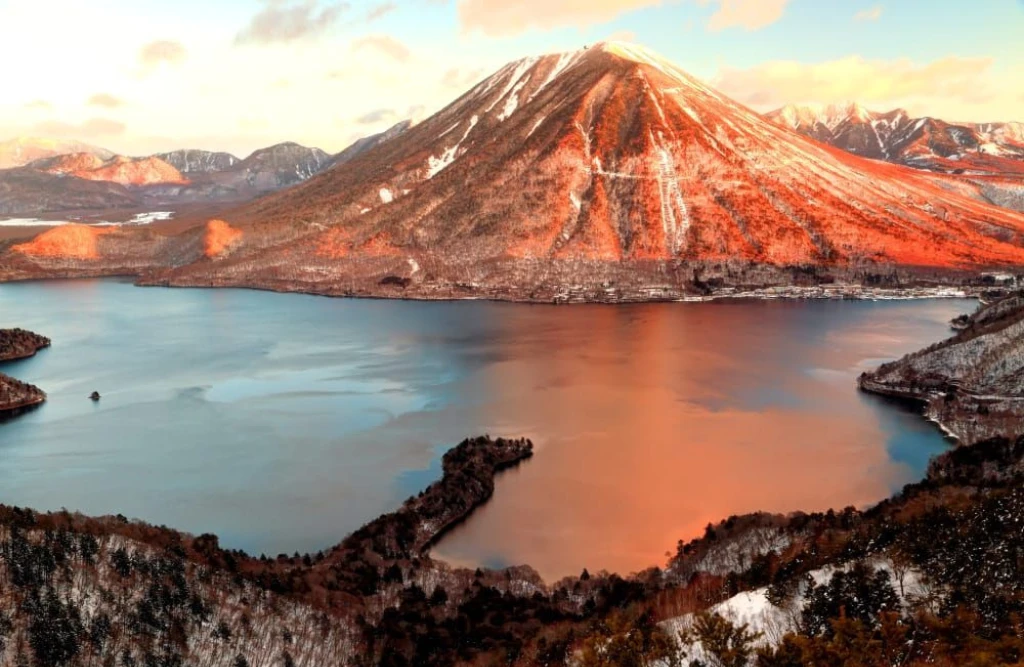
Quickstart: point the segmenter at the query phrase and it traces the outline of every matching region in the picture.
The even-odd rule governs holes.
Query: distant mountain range
[[[901,108],[883,113],[868,110],[855,103],[843,105],[821,106],[787,106],[766,115],[770,120],[817,140],[863,157],[884,160],[920,169],[950,173],[1024,175],[1024,122],[992,123],[952,123],[929,117],[914,118]]]
[[[382,133],[361,139],[337,155],[331,155],[322,150],[288,142],[257,150],[243,160],[228,153],[199,150],[182,150],[142,157],[129,157],[77,142],[30,138],[14,139],[0,145],[0,215],[34,215],[84,209],[106,209],[159,206],[183,203],[245,201],[304,181],[330,167],[344,162],[407,130],[413,123],[405,121]],[[90,185],[84,182],[97,182],[105,185]]]
[[[864,272],[890,272],[893,266],[959,271],[1024,265],[1024,215],[992,205],[973,182],[867,159],[825,146],[747,109],[640,46],[605,43],[577,52],[529,58],[508,64],[432,117],[368,147],[354,147],[345,160],[303,182],[227,212],[207,226],[169,239],[126,228],[102,233],[57,227],[33,242],[12,246],[5,257],[9,277],[107,271],[143,274],[146,282],[189,285],[242,285],[337,294],[364,294],[447,298],[463,296],[535,300],[635,300],[678,297],[721,287],[863,279]],[[295,175],[297,181],[331,162],[291,146],[286,169],[304,155],[313,166]],[[242,171],[242,162],[211,176]]]

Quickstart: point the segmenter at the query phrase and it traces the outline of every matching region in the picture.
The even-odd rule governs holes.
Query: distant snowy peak
[[[34,137],[18,137],[7,141],[0,141],[0,169],[21,167],[40,159],[75,153],[85,153],[96,156],[103,160],[111,159],[115,154],[111,151],[76,141],[59,139]]]
[[[765,115],[769,120],[822,142],[864,157],[884,160],[933,171],[1024,174],[1024,123],[950,123],[931,117],[914,118],[901,108],[882,113],[868,110],[859,104],[848,103],[839,105],[800,106],[790,105]]]
[[[154,157],[159,158],[172,165],[183,173],[210,173],[228,170],[241,160],[230,153],[218,152],[196,149],[183,149],[170,152],[156,154]]]

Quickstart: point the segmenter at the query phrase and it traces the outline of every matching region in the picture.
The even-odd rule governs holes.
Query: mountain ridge
[[[486,297],[536,300],[638,300],[682,297],[697,290],[791,283],[801,271],[810,282],[856,280],[879,267],[922,267],[934,273],[1024,264],[1024,216],[974,200],[954,188],[946,189],[925,172],[859,158],[770,122],[643,47],[614,41],[574,52],[531,57],[509,63],[427,119],[387,141],[296,186],[220,214],[232,231],[230,247],[210,258],[185,237],[143,245],[138,234],[122,230],[97,238],[98,257],[87,264],[94,270],[116,257],[145,250],[147,256],[136,263],[145,283],[249,286],[323,293],[428,298]],[[72,270],[67,261],[49,256],[21,256],[18,260],[42,270]]]

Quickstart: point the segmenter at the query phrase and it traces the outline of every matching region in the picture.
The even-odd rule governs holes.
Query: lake
[[[498,477],[495,498],[438,545],[436,555],[457,564],[498,566],[531,563],[549,580],[587,568],[627,573],[663,563],[678,540],[698,536],[706,524],[743,511],[819,510],[874,503],[922,474],[929,458],[948,446],[938,429],[910,411],[857,391],[854,380],[861,371],[946,337],[950,318],[975,308],[969,300],[784,302],[770,301],[612,306],[546,306],[471,301],[442,303],[334,299],[253,291],[138,288],[117,279],[0,284],[0,327],[22,326],[53,338],[53,347],[30,359],[3,365],[1,371],[42,387],[50,396],[44,407],[0,426],[0,502],[50,510],[63,507],[91,514],[121,514],[195,533],[214,532],[225,546],[270,555],[323,549],[439,477],[439,455],[464,437],[480,434],[532,437],[538,449],[533,460]],[[103,395],[97,404],[86,398],[94,389]]]

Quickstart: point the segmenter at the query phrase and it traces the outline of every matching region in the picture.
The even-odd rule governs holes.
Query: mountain
[[[128,186],[138,186],[169,183],[176,184],[184,184],[189,182],[174,166],[156,157],[132,158],[118,155],[106,160],[89,153],[73,153],[44,159],[30,163],[29,167],[52,174],[75,177],[83,180],[110,182]]]
[[[46,138],[22,137],[0,142],[0,169],[7,169],[26,165],[36,160],[63,154],[74,153],[88,153],[99,157],[105,160],[115,156],[111,151],[75,141]]]
[[[331,156],[321,149],[306,147],[293,142],[285,142],[266,148],[254,152],[231,169],[242,174],[248,184],[261,191],[273,191],[303,181],[318,173],[330,164]]]
[[[201,251],[200,230],[150,247],[150,255],[135,262],[148,281],[166,284],[244,285],[335,294],[401,295],[425,298],[478,297],[537,300],[636,300],[679,297],[722,287],[863,280],[867,273],[891,274],[891,266],[925,268],[927,273],[1024,264],[1024,215],[985,204],[937,184],[927,173],[861,158],[811,141],[730,100],[646,49],[624,43],[605,43],[578,52],[528,58],[507,65],[430,118],[394,138],[300,184],[221,215],[233,232],[230,244],[212,258]],[[99,262],[128,253],[119,243],[141,245],[129,230],[99,238]],[[23,271],[68,270],[78,265],[32,255],[27,244]]]
[[[141,203],[136,195],[120,184],[62,176],[24,167],[0,170],[0,215],[8,216],[21,215],[37,215],[42,213],[89,209],[99,210],[137,207]]]
[[[153,156],[162,160],[173,166],[183,174],[206,173],[224,171],[229,169],[238,163],[240,159],[230,153],[191,149],[183,149],[164,153],[159,153]]]
[[[402,134],[412,127],[414,123],[412,120],[404,120],[383,132],[361,138],[339,153],[335,155],[332,161],[332,165],[342,164],[349,161],[384,142],[392,139]]]
[[[844,105],[816,106],[787,106],[766,115],[770,120],[830,145],[864,157],[889,161],[917,168],[951,173],[1010,174],[1024,176],[1024,123],[950,123],[930,117],[914,118],[901,108],[881,114],[852,103]]]
[[[666,262],[707,265],[724,275],[728,264],[852,266],[863,262],[948,267],[1024,262],[1024,218],[940,189],[922,174],[828,149],[774,124],[701,83],[650,51],[628,44],[606,43],[579,52],[524,59],[507,65],[434,116],[380,146],[307,182],[224,216],[241,224],[246,237],[228,261],[182,269],[176,277],[195,271],[195,280],[262,283],[269,265],[280,283],[341,290],[368,275],[416,293],[447,295],[460,291],[524,290],[526,296],[560,292],[574,285],[593,290],[611,282],[638,281],[643,289],[681,281]]]

